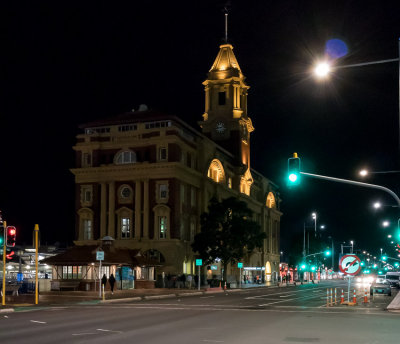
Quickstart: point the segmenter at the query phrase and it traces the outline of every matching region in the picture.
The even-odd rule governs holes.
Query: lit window
[[[269,192],[269,193],[266,200],[266,206],[269,208],[274,208],[276,207],[276,203],[275,198],[272,192]]]
[[[118,154],[115,161],[116,161],[116,164],[125,164],[136,163],[136,156],[135,152],[131,151],[125,151],[118,153]]]
[[[232,178],[229,177],[228,180],[228,187],[231,188],[232,188]]]
[[[162,239],[166,239],[167,235],[167,217],[165,216],[159,216],[159,238]]]
[[[124,217],[122,218],[121,219],[121,238],[126,239],[126,238],[130,238],[131,226],[130,222],[130,218]]]
[[[84,219],[83,222],[83,226],[84,240],[91,240],[92,238],[92,220],[88,219]]]
[[[217,183],[222,182],[225,180],[225,173],[222,165],[220,161],[216,159],[214,159],[210,164],[208,171],[208,177],[212,179]]]

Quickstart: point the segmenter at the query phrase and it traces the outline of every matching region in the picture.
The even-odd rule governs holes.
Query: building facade
[[[277,185],[250,167],[250,137],[255,128],[247,114],[247,93],[249,89],[230,44],[220,45],[219,52],[203,84],[205,88],[205,111],[199,124],[202,131],[194,129],[178,117],[149,110],[143,105],[139,110],[81,125],[74,148],[76,155],[76,166],[71,170],[75,177],[76,209],[76,246],[97,245],[104,236],[114,237],[113,246],[140,250],[146,257],[160,263],[157,274],[195,274],[194,262],[196,257],[191,247],[195,234],[200,231],[200,216],[207,208],[209,200],[214,196],[222,199],[233,196],[245,201],[254,214],[254,218],[267,234],[263,248],[245,259],[245,274],[255,275],[254,271],[267,280],[276,279],[279,272],[280,201]],[[231,266],[228,275],[238,276],[237,268]],[[218,275],[220,267],[217,263],[217,271],[211,272]]]

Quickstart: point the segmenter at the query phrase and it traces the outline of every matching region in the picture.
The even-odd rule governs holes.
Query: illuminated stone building
[[[267,236],[262,250],[245,259],[244,266],[269,280],[276,278],[279,271],[280,201],[276,185],[250,167],[250,135],[255,130],[247,113],[247,93],[249,89],[230,44],[220,45],[219,52],[203,84],[205,88],[205,111],[199,124],[202,130],[195,129],[177,117],[149,110],[143,106],[139,110],[82,125],[74,149],[76,153],[76,166],[71,170],[75,177],[76,189],[76,245],[97,245],[104,236],[114,237],[113,246],[138,250],[148,257],[161,263],[156,274],[195,274],[195,256],[191,249],[194,236],[200,229],[200,214],[207,210],[208,201],[214,195],[221,199],[234,196],[246,202]],[[228,275],[236,275],[238,269],[231,266]],[[219,276],[221,271],[212,271]]]

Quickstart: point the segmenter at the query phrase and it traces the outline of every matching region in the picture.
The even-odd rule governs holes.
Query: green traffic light
[[[330,250],[326,250],[325,252],[325,256],[330,256],[331,255],[331,251]]]
[[[386,261],[387,260],[387,256],[382,256],[382,260]]]
[[[297,174],[291,173],[293,174],[288,175],[290,176],[288,177],[290,182],[294,183],[296,182],[298,178]]]
[[[313,265],[311,268],[311,271],[315,271],[316,269],[315,265],[314,267]]]
[[[288,186],[292,186],[297,185],[300,183],[300,157],[299,159],[297,153],[293,153],[293,157],[288,159]]]

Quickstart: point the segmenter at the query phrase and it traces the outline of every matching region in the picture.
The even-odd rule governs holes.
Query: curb
[[[168,294],[164,295],[160,295],[144,296],[143,298],[144,300],[161,299],[169,298],[173,298],[177,297],[177,294]]]
[[[178,298],[179,297],[195,296],[204,295],[204,292],[200,291],[201,292],[187,293],[177,294]]]
[[[115,299],[101,300],[100,303],[112,303],[125,302],[134,301],[138,301],[142,300],[142,297],[132,297],[130,298],[121,298]]]

